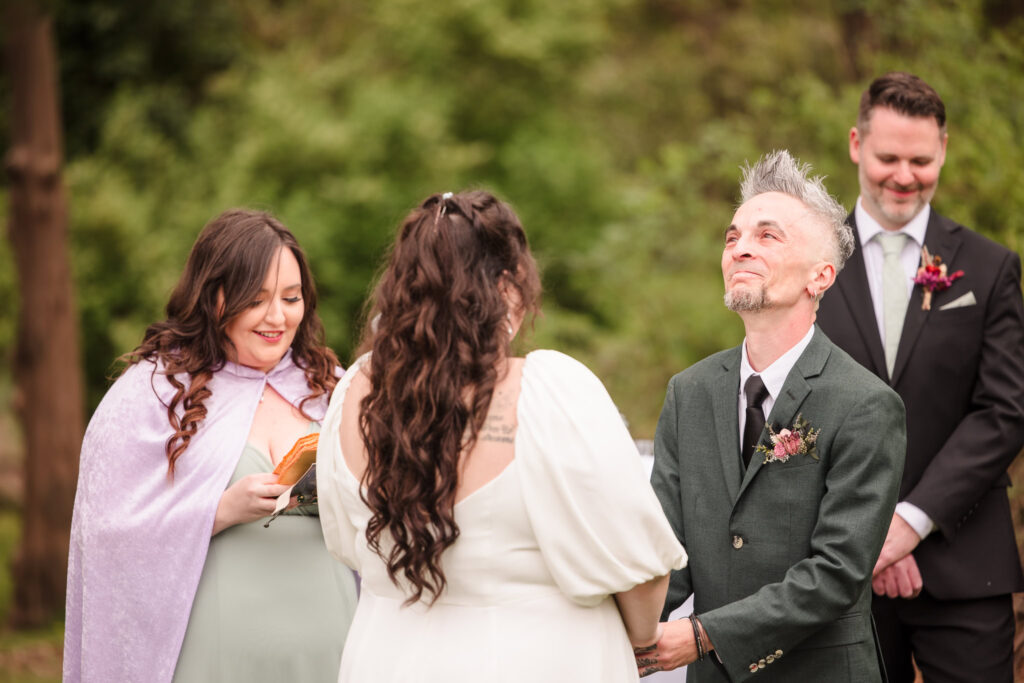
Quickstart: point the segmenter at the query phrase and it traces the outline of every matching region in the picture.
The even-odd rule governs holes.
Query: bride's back
[[[460,502],[499,476],[513,460],[515,455],[515,436],[518,425],[517,406],[521,385],[523,358],[512,358],[507,361],[507,369],[499,374],[484,422],[471,449],[460,455],[455,501]],[[352,378],[345,395],[339,438],[344,458],[350,472],[362,481],[368,462],[367,450],[359,429],[360,405],[370,390],[369,365],[367,361]]]
[[[359,467],[366,468],[366,457],[358,431],[358,409],[370,385],[358,361],[340,382],[323,427],[333,437],[321,439],[319,458],[321,513],[329,548],[361,573],[363,591],[343,659],[340,681],[477,681],[624,681],[637,675],[621,618],[604,582],[625,580],[617,573],[648,548],[634,548],[604,531],[604,516],[595,511],[608,505],[611,519],[621,513],[644,534],[648,520],[626,503],[647,487],[638,458],[606,394],[595,384],[584,385],[558,370],[575,361],[546,350],[530,354],[498,389],[515,389],[515,398],[495,401],[494,417],[515,418],[512,441],[482,441],[464,457],[465,469],[481,483],[470,488],[461,478],[453,511],[460,535],[439,557],[447,583],[433,605],[425,598],[408,606],[413,590],[400,574],[392,581],[383,558],[368,545],[365,532],[373,514],[360,497]],[[609,467],[590,457],[594,444],[581,442],[582,433],[617,454]],[[587,553],[587,547],[605,552],[611,543],[621,559],[612,563]],[[584,663],[563,653],[584,650],[596,653]],[[646,508],[661,513],[648,489]],[[381,553],[390,551],[390,536],[382,535]],[[551,394],[553,386],[562,386],[567,393]]]

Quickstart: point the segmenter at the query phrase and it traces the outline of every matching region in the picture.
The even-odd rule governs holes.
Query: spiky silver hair
[[[744,203],[758,195],[770,192],[779,192],[798,199],[829,229],[832,255],[831,261],[838,273],[854,250],[854,239],[852,230],[846,223],[847,212],[837,200],[829,194],[823,183],[823,176],[811,176],[812,169],[809,164],[803,163],[796,159],[786,150],[776,150],[763,156],[755,164],[744,166],[741,187],[741,198]]]

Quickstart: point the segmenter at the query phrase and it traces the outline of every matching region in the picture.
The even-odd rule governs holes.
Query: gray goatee
[[[724,296],[724,302],[726,307],[733,312],[756,312],[761,311],[769,307],[770,303],[767,293],[766,288],[762,287],[756,291],[740,290],[727,291]]]

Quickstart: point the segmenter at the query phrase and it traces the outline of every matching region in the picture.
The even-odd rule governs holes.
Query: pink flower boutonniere
[[[812,429],[799,413],[794,421],[791,429],[782,429],[777,434],[769,424],[769,430],[772,446],[758,445],[756,451],[765,454],[764,464],[775,462],[787,462],[793,455],[806,454],[817,460],[819,459],[816,450],[816,442],[820,429]]]
[[[932,256],[925,245],[922,249],[921,263],[913,282],[922,286],[923,290],[922,310],[928,311],[931,307],[931,300],[933,292],[940,292],[950,287],[953,282],[964,275],[963,271],[959,270],[947,276],[947,266],[942,261],[941,257],[937,255]]]

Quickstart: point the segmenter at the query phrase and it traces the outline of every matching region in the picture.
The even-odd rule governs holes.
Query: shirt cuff
[[[895,513],[899,515],[919,536],[922,540],[930,534],[936,527],[935,523],[926,513],[916,506],[906,501],[898,502],[895,508]]]

